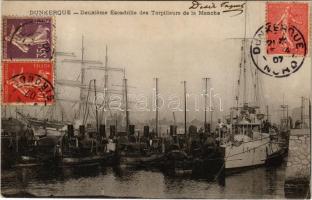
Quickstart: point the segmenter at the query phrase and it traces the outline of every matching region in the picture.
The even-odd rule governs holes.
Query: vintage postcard
[[[87,1],[2,0],[1,33],[1,196],[6,197],[90,198],[201,199],[311,199],[311,76],[311,1],[276,1],[257,0],[243,1],[200,0],[180,1]]]

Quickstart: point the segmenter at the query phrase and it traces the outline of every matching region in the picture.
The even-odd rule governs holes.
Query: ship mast
[[[130,131],[128,131],[129,127],[129,118],[128,103],[128,95],[127,84],[127,80],[124,76],[124,81],[125,97],[125,106],[126,122],[126,132],[129,137],[128,133],[129,134],[128,132]]]
[[[81,52],[81,70],[80,81],[82,86],[84,86],[85,84],[85,75],[84,58],[84,50],[85,52],[84,43],[84,36],[82,35]],[[83,106],[84,100],[84,91],[83,87],[81,87],[80,90],[80,98],[78,114],[78,118],[80,117],[80,113]]]
[[[211,78],[204,78],[205,84],[205,95],[204,102],[205,100],[204,105],[204,128],[206,132],[207,120],[207,103],[208,87],[208,80]],[[211,127],[211,124],[210,125]]]
[[[155,129],[157,137],[158,137],[158,116],[159,118],[158,113],[158,102],[159,104],[158,99],[158,78],[155,78],[155,87],[156,97],[155,101],[156,105],[156,123],[155,121],[156,125],[155,123],[156,131]]]
[[[269,107],[270,106],[266,105],[266,113],[267,121],[270,122],[269,113]]]
[[[187,107],[187,103],[186,88],[186,81],[183,81],[184,93],[184,126],[185,136],[187,136],[187,123],[186,125],[187,121],[187,115],[186,113],[187,109],[186,111]]]
[[[107,106],[108,102],[107,101],[107,94],[114,93],[112,94],[117,94],[121,95],[123,93],[117,90],[111,89],[107,90],[108,84],[108,72],[111,71],[121,72],[124,73],[124,69],[122,68],[109,67],[108,64],[107,45],[106,50],[105,63],[97,60],[86,60],[85,55],[84,36],[82,36],[81,49],[81,59],[66,59],[62,60],[62,63],[73,63],[80,64],[81,66],[80,80],[58,80],[55,82],[59,85],[63,85],[72,87],[76,88],[80,88],[80,96],[79,101],[75,100],[56,98],[59,100],[75,103],[79,102],[79,107],[75,114],[74,119],[80,118],[83,113],[84,108],[84,104],[88,105],[93,103],[86,101],[86,96],[84,92],[88,89],[87,85],[85,85],[86,79],[85,75],[87,70],[93,70],[104,71],[104,75],[105,79],[104,84],[104,88],[97,86],[96,88],[97,92],[103,93],[105,97],[103,103],[105,107],[111,111]],[[99,118],[102,121],[105,109],[99,113]],[[74,56],[74,54],[65,53],[61,53],[61,55],[66,56]],[[89,88],[92,92],[95,89]]]
[[[108,49],[106,44],[105,58],[104,73],[104,107],[103,112],[101,118],[103,117],[105,110],[106,112],[108,102],[107,101],[108,97],[107,94],[108,78]],[[106,124],[106,120],[104,120],[105,126]],[[105,116],[104,117],[105,119]]]
[[[246,88],[247,90],[246,85],[246,57],[245,53],[246,49],[246,28],[247,20],[246,22],[247,18],[247,4],[246,2],[245,8],[245,12],[244,29],[243,47],[243,74],[244,82],[243,89],[244,87],[243,92],[243,106],[244,104],[245,106],[247,93]]]
[[[97,99],[96,84],[96,79],[94,79],[94,88],[95,102],[95,109],[96,117],[95,115],[96,119],[96,129],[97,133],[99,133],[99,129],[98,131],[99,127],[98,118],[98,114]]]

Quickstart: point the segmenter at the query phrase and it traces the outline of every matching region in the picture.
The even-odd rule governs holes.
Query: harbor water
[[[225,177],[223,181],[199,179],[184,176],[182,177],[174,177],[165,175],[158,171],[152,171],[132,169],[119,169],[108,167],[90,167],[74,169],[70,168],[66,168],[57,170],[32,168],[22,168],[2,171],[1,184],[1,189],[2,195],[8,196],[12,195],[19,196],[23,196],[32,195],[44,197],[48,196],[61,197],[137,197],[146,198],[284,198],[284,183],[285,179],[286,163],[283,163],[281,166],[273,168],[260,167]]]

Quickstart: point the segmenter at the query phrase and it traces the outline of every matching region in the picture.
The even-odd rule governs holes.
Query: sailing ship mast
[[[104,108],[103,111],[101,115],[101,122],[103,119],[104,113],[108,107],[108,97],[107,93],[108,81],[108,49],[106,44],[105,51],[106,49],[105,53],[105,57],[104,74],[104,106],[103,104]],[[104,119],[105,124],[106,124],[106,120]],[[111,112],[110,113],[111,115]]]
[[[99,132],[99,128],[98,117],[98,113],[97,100],[96,85],[96,79],[94,79],[94,87],[95,101],[95,105],[96,119],[96,130],[98,134]]]
[[[79,108],[77,112],[74,117],[74,119],[80,118],[81,116],[84,105],[86,103],[86,107],[89,104],[94,104],[90,102],[85,102],[86,101],[85,92],[86,89],[96,91],[97,93],[99,92],[103,93],[105,97],[104,100],[103,104],[104,108],[102,112],[99,115],[100,120],[102,121],[104,113],[104,112],[107,108],[107,95],[111,93],[114,94],[122,94],[122,92],[117,90],[111,89],[107,89],[108,87],[108,72],[111,71],[121,72],[124,73],[124,69],[122,68],[118,68],[108,67],[108,56],[107,45],[106,48],[105,60],[104,67],[102,62],[101,61],[93,60],[87,60],[85,59],[85,55],[84,36],[82,36],[81,51],[81,60],[73,59],[65,59],[61,62],[68,63],[77,63],[81,65],[80,81],[62,80],[58,80],[57,83],[63,85],[80,88],[80,101],[73,100],[61,99],[63,100],[75,103],[79,102]],[[104,71],[104,88],[97,86],[95,87],[97,88],[90,88],[88,89],[87,85],[85,84],[86,78],[85,73],[86,75],[86,70],[95,70]]]
[[[185,136],[187,136],[187,112],[186,114],[187,108],[187,104],[186,89],[186,81],[183,81],[184,93],[184,128]]]
[[[81,54],[81,72],[80,76],[81,80],[81,85],[85,85],[85,75],[84,58],[84,50],[85,52],[84,43],[84,37],[82,34]],[[84,90],[81,86],[80,91],[80,99],[78,113],[79,113],[78,116],[80,116],[80,112],[83,106],[84,100]]]
[[[207,104],[208,88],[208,80],[211,78],[204,78],[205,84],[205,93],[204,97],[205,95],[204,100],[204,127],[206,133],[207,119]],[[210,125],[211,127],[211,124]]]
[[[266,113],[267,121],[270,122],[269,111],[269,107],[270,106],[266,105]]]
[[[246,46],[246,33],[247,17],[247,4],[246,2],[245,9],[245,13],[244,18],[245,16],[244,25],[244,30],[243,47],[243,67],[244,83],[243,100],[243,106],[244,104],[245,106],[247,93],[246,88],[246,58],[245,54]]]
[[[56,56],[65,56],[71,58],[64,58],[58,62],[65,63],[71,63],[80,65],[81,69],[80,74],[80,80],[66,80],[56,79],[55,84],[62,86],[66,86],[80,89],[80,95],[79,100],[74,100],[62,98],[61,99],[57,92],[55,94],[55,99],[59,102],[61,101],[73,103],[73,106],[79,103],[78,109],[74,114],[73,121],[78,118],[82,118],[84,113],[84,107],[90,105],[94,103],[86,101],[86,96],[85,91],[87,90],[94,91],[102,93],[103,90],[105,93],[122,94],[122,91],[112,89],[106,90],[101,87],[97,86],[93,88],[88,87],[86,84],[86,70],[97,70],[105,72],[105,80],[104,85],[106,89],[108,86],[108,72],[111,71],[121,72],[124,73],[124,68],[118,68],[108,67],[107,47],[106,46],[105,66],[101,61],[95,60],[86,60],[85,52],[84,35],[82,35],[81,46],[81,58],[79,59],[75,58],[75,54],[73,53],[60,52],[56,52]],[[46,115],[51,116],[48,118],[52,119],[54,111],[57,109],[54,105],[53,107],[49,107],[48,111]],[[61,106],[61,112],[62,120],[63,122],[64,113]],[[98,117],[102,120],[102,112]],[[60,107],[61,105],[58,103]]]
[[[155,78],[155,86],[156,84],[155,88],[156,92],[155,90],[156,94],[156,100],[155,98],[156,104],[156,120],[155,124],[156,123],[155,125],[156,129],[155,127],[156,131],[155,129],[156,133],[157,138],[159,136],[158,133],[158,116],[159,118],[158,113],[158,78]]]
[[[128,91],[127,86],[128,88],[127,84],[127,80],[124,76],[124,81],[125,97],[125,106],[126,122],[126,132],[129,137],[129,117],[128,102]]]

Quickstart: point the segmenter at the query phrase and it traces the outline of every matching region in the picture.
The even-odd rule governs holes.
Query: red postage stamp
[[[307,52],[306,44],[308,44],[309,25],[308,18],[308,3],[281,2],[283,3],[267,3],[266,25],[266,29],[267,50],[267,54],[286,54],[300,56],[306,56]]]
[[[16,104],[39,105],[51,105],[54,101],[54,89],[53,85],[54,81],[53,66],[53,62],[14,62],[10,61],[8,62],[4,62],[2,67],[3,71],[3,93],[2,95],[4,104]]]

